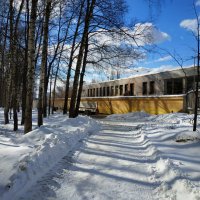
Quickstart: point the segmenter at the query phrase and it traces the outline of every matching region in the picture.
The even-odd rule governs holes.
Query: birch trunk
[[[81,98],[82,90],[83,86],[84,78],[86,67],[87,62],[88,48],[88,36],[87,34],[85,48],[83,63],[82,69],[80,77],[80,81],[79,86],[77,100],[76,104],[75,117],[79,116],[78,115],[79,109]]]
[[[80,9],[79,16],[77,22],[76,28],[74,34],[72,45],[70,56],[68,67],[67,75],[66,79],[65,90],[65,97],[63,109],[63,114],[67,114],[68,106],[69,89],[70,79],[71,75],[71,71],[73,62],[74,51],[75,52],[76,41],[78,34],[79,29],[81,21],[81,18],[83,14],[84,0],[82,0]]]
[[[26,133],[31,131],[32,129],[32,112],[33,94],[34,79],[35,71],[35,35],[36,21],[37,15],[36,17],[37,10],[37,6],[38,0],[32,0],[31,13],[29,25],[28,50],[28,62],[27,81],[27,87],[26,102],[25,117],[24,132]]]
[[[47,53],[48,45],[49,21],[51,9],[51,0],[47,0],[45,12],[44,29],[43,41],[42,54],[42,60],[40,72],[40,82],[39,89],[38,106],[38,124],[39,128],[42,124],[43,126],[43,115],[45,114],[46,117],[46,106],[44,111],[44,102],[46,102],[46,95],[47,95],[45,91],[47,91],[48,90],[44,87],[46,86],[45,81],[47,74]]]
[[[76,117],[76,109],[77,95],[79,83],[80,72],[81,68],[84,51],[87,39],[87,34],[88,36],[90,22],[92,18],[93,14],[94,7],[96,2],[96,0],[92,0],[91,4],[90,5],[90,1],[88,0],[87,7],[86,15],[85,20],[85,25],[84,30],[80,47],[77,61],[75,73],[74,79],[73,86],[72,94],[70,104],[69,117],[72,118]]]

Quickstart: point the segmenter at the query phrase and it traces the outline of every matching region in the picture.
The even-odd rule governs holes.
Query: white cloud
[[[140,23],[136,24],[133,30],[133,32],[136,36],[136,41],[139,45],[143,46],[149,44],[156,44],[161,43],[167,40],[170,40],[170,36],[166,33],[161,31],[155,27],[152,23],[145,23],[143,24]]]
[[[197,0],[196,2],[196,6],[200,6],[200,0]]]
[[[169,54],[168,56],[165,56],[160,58],[154,61],[157,62],[163,62],[167,61],[172,60],[172,58]]]
[[[99,30],[99,34],[95,33],[93,37],[95,37],[96,42],[100,43],[98,44],[114,45],[119,46],[122,44],[124,44],[136,46],[142,46],[156,44],[161,43],[165,41],[170,39],[170,37],[167,33],[163,32],[158,29],[151,23],[136,23],[134,27],[130,28],[125,27],[124,26],[123,31],[127,33],[122,36],[120,36],[117,34],[113,34],[111,35],[110,33],[102,32],[102,30]]]
[[[188,19],[181,21],[180,26],[181,27],[193,32],[197,32],[197,20],[195,19]]]
[[[150,64],[163,62],[172,60],[172,57],[169,55],[162,57],[154,60],[145,62],[146,65]]]

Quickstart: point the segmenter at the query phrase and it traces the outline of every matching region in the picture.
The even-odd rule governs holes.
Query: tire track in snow
[[[104,121],[102,124],[102,130],[97,133],[92,135],[83,141],[78,149],[62,159],[58,164],[43,177],[25,194],[19,199],[35,199],[40,200],[51,199],[69,199],[71,200],[88,199],[102,200],[113,199],[128,200],[126,199],[143,200],[149,200],[154,199],[153,191],[157,185],[155,182],[150,180],[151,175],[149,169],[149,164],[155,161],[156,157],[155,155],[156,151],[149,141],[144,135],[141,130],[141,126],[137,124],[132,126],[130,123],[125,125],[115,122]]]

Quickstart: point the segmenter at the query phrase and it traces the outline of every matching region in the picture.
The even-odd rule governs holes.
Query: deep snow
[[[93,120],[87,117],[79,117],[75,119],[69,119],[65,116],[61,115],[55,115],[46,120],[44,125],[25,135],[23,133],[22,126],[17,133],[12,133],[12,125],[3,125],[3,119],[1,119],[0,132],[0,161],[1,159],[0,168],[0,199],[15,199],[24,191],[43,175],[65,156],[68,152],[72,150],[79,141],[91,134],[94,130],[98,131],[98,124]],[[0,115],[3,116],[2,109]]]
[[[186,114],[176,113],[164,115],[151,115],[141,112],[119,115],[113,115],[109,116],[105,119],[96,121],[86,116],[81,116],[75,119],[69,119],[58,114],[46,119],[44,126],[25,135],[22,134],[22,126],[16,134],[11,131],[11,125],[3,125],[3,118],[0,119],[0,199],[8,200],[13,199],[71,199],[75,200],[82,199],[138,199],[142,200],[151,199],[194,200],[200,199],[200,126],[196,133],[192,132],[192,116]],[[4,114],[0,110],[0,117]]]

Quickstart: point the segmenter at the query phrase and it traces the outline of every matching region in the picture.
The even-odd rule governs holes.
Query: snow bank
[[[147,162],[149,165],[149,171],[151,175],[148,180],[157,186],[155,190],[155,198],[159,200],[161,199],[172,200],[200,200],[200,156],[199,152],[200,138],[200,125],[199,123],[200,119],[198,116],[198,123],[197,132],[192,132],[193,116],[185,113],[175,113],[160,115],[152,115],[142,112],[137,112],[135,113],[130,113],[123,115],[112,115],[106,118],[115,121],[127,121],[138,124],[139,122],[141,129],[141,137],[142,139],[148,147],[148,151],[147,155],[151,157]]]
[[[131,112],[133,113],[123,114],[113,114],[106,117],[107,119],[112,120],[117,120],[122,121],[120,120],[129,121],[141,121],[139,122],[149,120],[149,118],[151,115],[145,112]]]
[[[187,131],[189,130],[185,131],[184,131],[179,134],[176,135],[176,142],[180,142],[195,141],[200,141],[200,134],[199,132]]]
[[[11,137],[5,144],[6,152],[4,156],[4,162],[1,162],[0,172],[1,182],[0,188],[1,192],[1,199],[15,199],[19,195],[21,190],[24,190],[32,185],[37,179],[43,175],[68,153],[70,151],[85,137],[89,135],[94,132],[98,131],[99,125],[93,120],[88,117],[81,116],[74,119],[67,119],[66,117],[59,115],[61,116],[54,116],[47,120],[46,125],[40,127],[40,128],[33,131],[25,135],[20,134],[15,137]],[[11,162],[11,167],[6,171],[6,165],[9,165]],[[1,136],[1,140],[7,136],[5,134]],[[9,159],[5,159],[9,153]],[[5,173],[5,176],[1,175]]]
[[[184,174],[179,168],[172,160],[168,159],[161,159],[156,162],[156,163],[152,170],[154,171],[154,178],[150,178],[159,181],[159,187],[156,188],[155,193],[157,199],[161,199],[186,200],[195,200],[200,199],[200,192],[199,190],[200,184],[191,181],[187,178],[187,174]]]
[[[174,113],[163,115],[152,115],[142,112],[123,114],[109,116],[105,119],[117,125],[128,126],[132,132],[131,127],[135,127],[134,131],[137,131],[138,140],[137,147],[145,156],[143,162],[149,166],[149,171],[151,175],[148,179],[150,183],[156,187],[155,192],[156,199],[187,200],[200,200],[200,156],[199,152],[200,138],[200,126],[198,122],[197,132],[192,132],[192,125],[193,115],[181,113]],[[68,119],[60,115],[55,115],[48,119],[43,126],[25,135],[21,132],[14,133],[10,131],[10,125],[0,125],[0,198],[5,200],[16,199],[20,194],[21,190],[26,191],[37,179],[43,175],[59,161],[63,157],[77,145],[84,138],[100,129],[99,124],[90,118],[81,116],[75,119]]]

